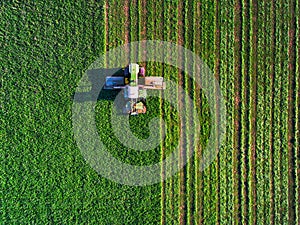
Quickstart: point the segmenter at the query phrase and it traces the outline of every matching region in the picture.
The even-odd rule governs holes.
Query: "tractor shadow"
[[[105,82],[107,76],[123,76],[124,72],[122,68],[114,68],[110,69],[103,68],[99,69],[88,70],[87,73],[89,83],[86,87],[90,89],[90,91],[86,92],[77,92],[76,95],[74,94],[73,98],[75,102],[84,102],[100,100],[109,100],[113,101],[120,92],[122,90],[105,90],[103,89]]]

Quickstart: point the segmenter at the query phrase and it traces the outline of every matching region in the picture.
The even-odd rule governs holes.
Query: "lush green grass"
[[[1,126],[1,188],[0,197],[1,201],[0,218],[1,223],[66,224],[155,224],[159,223],[160,203],[160,184],[144,188],[123,186],[102,178],[85,162],[73,138],[72,127],[72,97],[75,91],[76,85],[82,74],[88,67],[104,50],[104,37],[103,2],[96,3],[92,1],[79,3],[70,2],[62,4],[56,1],[50,1],[43,3],[18,4],[14,3],[1,3]]]
[[[296,202],[293,196],[289,198],[288,181],[293,179],[288,175],[289,163],[294,156],[288,155],[288,120],[291,116],[287,109],[289,104],[288,93],[289,54],[288,50],[291,15],[287,13],[291,4],[288,0],[269,1],[242,0],[242,21],[234,21],[240,10],[234,7],[239,1],[220,0],[220,19],[215,16],[216,2],[194,0],[184,1],[146,1],[147,8],[144,15],[142,0],[114,0],[106,2],[102,1],[69,1],[62,3],[58,1],[5,1],[0,4],[0,55],[1,59],[0,88],[0,155],[1,159],[0,174],[0,223],[7,224],[159,224],[175,224],[183,217],[188,224],[248,222],[285,224],[288,220],[289,202]],[[184,81],[184,87],[198,107],[201,135],[199,143],[194,143],[196,154],[184,170],[163,183],[144,187],[133,187],[117,184],[100,176],[86,162],[76,144],[72,128],[72,104],[76,86],[84,71],[103,53],[128,41],[138,41],[143,37],[147,39],[155,39],[179,42],[199,55],[211,70],[215,69],[216,58],[220,57],[219,79],[227,110],[226,138],[216,161],[203,171],[199,171],[199,158],[206,144],[210,128],[208,104],[205,94],[189,81],[187,74],[181,73],[174,67],[154,62],[138,62],[146,66],[147,75],[162,76],[177,83]],[[180,115],[170,104],[155,97],[147,98],[148,114],[130,118],[130,125],[133,134],[143,139],[149,136],[149,122],[152,118],[162,116],[165,122],[167,135],[164,143],[150,151],[140,152],[125,147],[114,134],[110,122],[110,114],[114,93],[101,92],[95,108],[95,117],[99,136],[111,154],[121,161],[135,165],[151,165],[168,156],[179,143]],[[239,44],[235,38],[234,29],[242,29],[242,54],[236,51]],[[219,21],[220,43],[216,41],[216,21]],[[237,145],[235,134],[241,135],[241,146]],[[236,122],[241,122],[241,130],[235,131]],[[194,131],[188,128],[183,136],[191,135]],[[117,56],[116,63],[124,57],[124,53]],[[167,56],[174,56],[175,52],[166,52]],[[148,26],[145,30],[142,26],[142,21]],[[240,93],[234,91],[240,85]],[[178,5],[184,6],[179,13]],[[125,3],[128,7],[127,14],[124,8]],[[299,78],[296,85],[299,92]],[[235,121],[240,115],[242,121]],[[296,120],[289,125],[296,126]],[[239,104],[237,97],[241,97]]]

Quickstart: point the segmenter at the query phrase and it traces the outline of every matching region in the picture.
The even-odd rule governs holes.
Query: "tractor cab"
[[[106,82],[104,88],[105,89],[123,89],[124,99],[126,103],[123,109],[123,113],[133,115],[143,114],[147,112],[146,105],[147,89],[165,90],[165,83],[163,77],[145,77],[145,68],[140,66],[135,63],[131,63],[126,67],[124,68],[122,76],[110,76],[106,78]],[[142,77],[142,80],[137,78]]]

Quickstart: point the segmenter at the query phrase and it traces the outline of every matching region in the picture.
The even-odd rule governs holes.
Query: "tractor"
[[[145,74],[145,68],[140,66],[135,63],[131,63],[123,69],[119,76],[110,76],[106,77],[105,84],[103,88],[105,90],[109,90],[122,89],[125,101],[125,105],[122,111],[124,114],[135,115],[141,114],[145,114],[147,110],[146,105],[147,89],[164,90],[166,87],[163,77],[156,77],[152,76],[146,77]]]

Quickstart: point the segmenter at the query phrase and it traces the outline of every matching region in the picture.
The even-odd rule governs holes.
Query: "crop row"
[[[258,26],[257,38],[258,36],[257,47],[257,55],[259,59],[265,59],[257,61],[257,68],[259,72],[257,76],[257,116],[257,122],[256,139],[257,143],[256,154],[256,170],[257,174],[256,178],[257,200],[257,205],[263,205],[268,204],[269,198],[268,194],[269,192],[268,183],[268,158],[266,154],[269,152],[268,142],[266,137],[269,133],[268,126],[263,128],[264,124],[269,124],[268,117],[269,119],[270,108],[265,106],[269,102],[266,98],[270,96],[269,89],[269,69],[268,50],[270,45],[267,42],[269,38],[269,34],[270,32],[266,26],[268,25],[268,7],[266,7],[267,2],[263,2],[259,1],[258,4],[258,8],[265,9],[262,11],[258,11],[257,23],[262,25]],[[269,224],[269,219],[270,217],[266,207],[257,209],[257,221],[265,224]]]
[[[179,204],[179,200],[178,189],[179,191],[178,182],[178,176],[176,175],[166,180],[166,202],[165,217],[165,221],[169,223],[171,221],[178,221]],[[179,118],[178,114],[181,113],[176,110],[176,106],[169,108],[164,108],[165,111],[164,116],[165,120],[172,121],[171,125],[167,130],[166,143],[166,147],[165,152],[166,156],[176,149],[179,143],[179,128],[178,124],[179,122]],[[177,1],[172,4],[168,2],[164,1],[163,8],[164,8],[163,17],[163,24],[165,29],[163,29],[163,39],[167,41],[176,41],[177,37],[176,28],[177,30],[177,24],[173,21],[176,21],[177,15]],[[166,80],[172,80],[173,82],[177,82],[177,69],[169,65],[164,65],[163,72],[164,76]],[[165,53],[166,57],[174,57],[174,53],[170,52],[166,50]],[[166,89],[164,95],[166,96],[170,96],[170,90]],[[173,97],[177,98],[177,95]],[[173,28],[169,28],[172,26]]]
[[[280,17],[280,11],[285,10],[288,5],[287,1],[275,2],[250,0],[238,1],[220,1],[213,3],[190,0],[185,2],[164,1],[162,5],[148,0],[145,11],[140,7],[145,5],[143,1],[126,3],[133,6],[129,13],[130,40],[140,40],[141,38],[165,40],[181,44],[197,53],[210,68],[214,68],[215,75],[218,79],[225,100],[227,112],[227,121],[226,138],[215,161],[204,171],[199,171],[200,158],[207,141],[210,126],[207,100],[205,95],[187,75],[170,66],[152,62],[146,63],[147,75],[160,75],[179,83],[192,98],[198,107],[199,119],[202,123],[200,143],[190,143],[193,131],[188,127],[182,135],[186,146],[195,146],[195,154],[184,169],[180,173],[164,182],[161,187],[161,223],[165,225],[169,221],[177,221],[190,224],[197,223],[229,223],[233,222],[282,223],[287,220],[288,206],[286,184],[288,180],[287,130],[287,111],[280,110],[287,107],[288,80],[286,76],[287,70],[288,16]],[[166,121],[166,141],[160,148],[160,160],[168,156],[178,142],[176,136],[180,130],[178,123],[180,116],[166,101],[159,100],[161,110],[158,114]],[[179,97],[182,105],[188,102],[187,97]],[[147,24],[146,33],[143,33],[142,24]],[[181,118],[188,124],[191,118]],[[164,52],[168,57],[174,54],[171,52]],[[185,61],[183,65],[187,66],[189,62]],[[193,150],[188,148],[186,154]],[[143,19],[144,12],[148,15]],[[161,174],[164,176],[164,167]],[[153,53],[158,49],[152,49]],[[190,111],[189,106],[185,110]],[[164,94],[168,94],[167,89]]]

